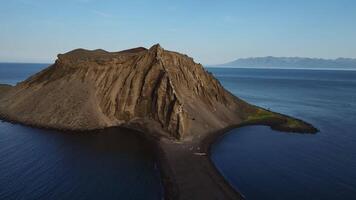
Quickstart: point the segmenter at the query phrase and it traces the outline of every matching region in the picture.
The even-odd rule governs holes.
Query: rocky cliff
[[[222,87],[218,81],[199,64],[195,63],[191,57],[174,52],[165,50],[157,44],[148,49],[142,48],[131,49],[119,52],[109,52],[102,50],[96,50],[92,51],[79,49],[63,54],[59,54],[55,63],[47,68],[10,89],[6,89],[6,93],[0,96],[0,114],[3,118],[31,125],[58,129],[85,130],[102,128],[114,126],[126,126],[142,130],[152,134],[164,135],[171,138],[180,139],[189,139],[233,125],[244,123],[250,119],[257,120],[261,109],[251,105],[232,95]],[[286,125],[287,120],[282,120],[277,123]],[[299,120],[300,126],[309,126]]]

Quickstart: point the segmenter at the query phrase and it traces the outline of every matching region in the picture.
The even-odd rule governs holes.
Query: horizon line
[[[349,59],[356,60],[356,57],[335,57],[331,58],[319,57],[314,57],[296,56],[252,56],[248,57],[242,57],[238,58],[228,61],[220,63],[210,64],[203,64],[201,65],[208,66],[219,66],[229,64],[232,62],[242,59],[264,58],[304,58],[313,59],[330,60],[345,59]],[[52,61],[11,61],[1,61],[0,59],[0,63],[14,63],[33,64],[53,64],[56,59]],[[194,60],[194,57],[193,58]]]
[[[222,64],[210,65],[206,65],[202,64],[203,67],[206,68],[218,68],[237,69],[265,69],[278,70],[276,69],[283,70],[314,70],[333,71],[356,71],[356,66],[355,68],[349,67],[351,68],[343,68],[345,67],[339,68],[332,67],[330,68],[321,68],[313,67],[309,68],[303,67],[297,68],[299,67],[290,67],[292,68],[286,67],[241,67],[227,66]],[[53,63],[36,62],[30,63],[32,62],[4,62],[0,61],[0,64],[46,64],[50,65]]]

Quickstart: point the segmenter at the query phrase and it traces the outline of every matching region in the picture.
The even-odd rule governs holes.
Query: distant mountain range
[[[267,57],[261,57],[243,58],[224,64],[218,65],[221,66],[237,67],[244,68],[307,68],[316,69],[320,68],[333,69],[356,69],[356,59],[348,58],[326,59],[315,58],[295,57],[275,57],[269,56]]]

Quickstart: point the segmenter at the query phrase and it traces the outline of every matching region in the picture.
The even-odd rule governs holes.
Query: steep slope
[[[11,91],[9,90],[13,87],[10,85],[4,84],[0,84],[0,98],[6,94],[6,92]]]
[[[151,49],[138,48],[112,53],[102,50],[89,51],[82,49],[74,50],[65,54],[59,54],[58,58],[54,64],[17,85],[0,98],[0,115],[4,118],[23,123],[38,126],[59,129],[82,130],[95,129],[113,126],[126,126],[146,131],[152,134],[157,134],[179,139],[189,139],[236,124],[244,123],[259,112],[259,108],[252,106],[232,95],[221,86],[219,82],[200,65],[195,63],[192,58],[178,53],[165,50],[158,45],[154,45]],[[287,121],[283,119],[279,124]],[[307,125],[300,121],[301,125]]]

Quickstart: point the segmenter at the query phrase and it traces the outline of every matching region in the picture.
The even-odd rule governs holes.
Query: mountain
[[[234,190],[215,168],[210,159],[210,147],[214,140],[229,129],[241,126],[254,124],[267,125],[274,129],[295,132],[316,133],[317,129],[305,122],[249,104],[225,90],[218,81],[199,64],[195,63],[192,58],[179,53],[165,50],[159,45],[154,45],[149,50],[141,47],[118,52],[109,52],[100,49],[91,51],[82,49],[77,49],[64,54],[60,54],[54,64],[14,86],[0,84],[0,118],[5,120],[38,127],[65,130],[79,130],[83,131],[102,128],[120,126],[138,130],[151,142],[156,154],[158,166],[164,187],[164,193],[165,199],[177,199],[181,200],[192,199],[243,199],[242,195]]]
[[[314,68],[347,69],[356,69],[356,59],[348,58],[326,59],[314,58],[292,57],[274,57],[271,56],[267,57],[263,57],[243,58],[221,65],[226,66],[246,68],[309,68],[313,69]]]
[[[157,44],[148,49],[142,47],[118,52],[109,52],[100,49],[91,51],[82,49],[77,49],[64,54],[60,54],[54,64],[25,80],[6,92],[0,99],[0,115],[8,119],[30,125],[67,130],[88,130],[116,126],[124,126],[142,130],[151,134],[162,135],[176,139],[190,138],[218,130],[236,124],[242,123],[260,111],[260,108],[253,106],[234,96],[223,88],[219,82],[199,64],[195,63],[191,57],[174,52],[165,50]]]

